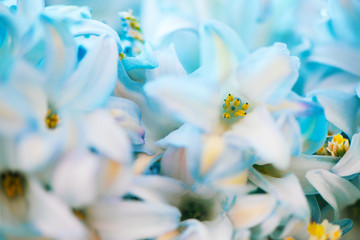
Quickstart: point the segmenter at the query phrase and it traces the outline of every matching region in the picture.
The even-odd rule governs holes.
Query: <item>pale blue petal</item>
[[[211,77],[220,82],[224,81],[228,78],[230,74],[233,74],[238,62],[242,61],[248,54],[248,51],[243,43],[239,37],[231,28],[226,25],[219,22],[212,21],[203,25],[200,31],[200,37],[201,39],[200,43],[201,49],[201,65],[207,72]]]
[[[229,210],[228,215],[232,222],[235,229],[245,229],[253,227],[264,221],[265,219],[269,217],[276,207],[276,203],[277,203],[276,199],[272,196],[268,194],[253,194],[249,195],[237,198],[237,199],[233,207]]]
[[[222,102],[220,96],[217,95],[217,90],[215,86],[211,86],[211,84],[206,85],[196,79],[183,78],[179,79],[171,77],[165,77],[153,81],[145,85],[145,91],[148,95],[156,100],[169,110],[172,115],[183,122],[188,121],[201,128],[209,131],[211,129],[221,116],[219,116],[221,107],[220,106]]]
[[[184,68],[187,73],[192,73],[198,69],[200,64],[200,49],[199,34],[197,29],[191,28],[186,28],[184,29],[180,29],[170,33],[164,37],[164,38],[159,46],[164,46],[173,45],[175,49],[177,55],[181,64]],[[169,25],[169,23],[166,24]]]
[[[345,207],[356,202],[360,197],[360,190],[355,187],[352,183],[347,180],[340,177],[328,171],[319,169],[317,170],[312,170],[307,173],[306,177],[308,180],[324,199],[326,201],[331,205],[334,210],[334,218],[337,219],[339,218],[339,211]]]
[[[59,92],[58,92],[63,80],[67,78],[73,70],[75,66],[76,62],[76,47],[73,38],[66,28],[65,24],[54,20],[43,15],[41,17],[42,22],[45,27],[45,37],[46,49],[45,53],[44,65],[45,71],[50,77],[47,88],[52,98],[56,99],[60,96],[58,96]]]
[[[150,175],[145,176],[140,176],[134,177],[133,182],[129,187],[129,193],[130,193],[146,201],[154,202],[159,203],[165,203],[173,205],[178,205],[181,196],[187,191],[188,191],[188,187],[183,183],[177,180],[171,178],[160,176]]]
[[[143,49],[139,55],[135,57],[125,57],[122,61],[123,64],[126,70],[126,71],[130,71],[134,69],[150,69],[158,67],[158,63],[155,57],[152,49],[149,43],[145,41]]]
[[[329,26],[337,38],[344,39],[350,43],[357,44],[360,42],[359,30],[360,20],[359,16],[360,12],[360,3],[355,0],[330,0],[328,6],[330,19]]]
[[[78,21],[80,17],[82,22],[86,19],[90,19],[92,18],[91,11],[88,7],[82,7],[66,5],[50,5],[52,6],[47,6],[44,10],[44,14],[48,14],[52,17],[55,17],[59,19],[72,19]],[[72,27],[74,26],[69,26]]]
[[[301,63],[297,57],[291,57],[286,45],[282,43],[276,43],[272,46],[258,49],[252,53],[242,62],[240,64],[237,70],[237,80],[244,96],[256,102],[261,102],[271,104],[278,104],[289,94],[298,77],[298,71]]]
[[[328,130],[324,109],[317,103],[306,101],[300,99],[296,102],[300,106],[301,110],[296,112],[295,115],[297,121],[300,127],[302,137],[303,141],[302,152],[308,154],[312,154],[318,150],[325,142]]]
[[[89,218],[91,226],[97,230],[102,239],[142,239],[155,238],[161,235],[176,229],[180,220],[180,211],[174,207],[164,204],[143,202],[139,201],[106,201],[91,205],[86,212],[86,213]]]
[[[306,221],[310,216],[310,210],[299,180],[295,175],[291,173],[281,178],[277,178],[265,175],[259,174],[256,170],[252,169],[250,171],[249,179],[262,189],[271,194],[281,203],[281,207],[287,209],[289,215],[292,215],[301,220]]]
[[[130,138],[132,143],[135,148],[141,149],[141,147],[144,143],[144,136],[145,132],[141,125],[141,113],[139,107],[133,102],[127,99],[118,97],[111,97],[107,103],[107,107],[115,118],[116,122],[124,129]],[[136,150],[138,149],[133,149]]]
[[[18,14],[27,18],[34,18],[38,16],[39,14],[43,9],[45,5],[44,0],[18,0],[17,3],[17,14]]]
[[[315,194],[316,190],[309,183],[305,176],[308,171],[315,169],[320,169],[329,170],[335,165],[339,158],[327,156],[309,155],[304,155],[304,154],[297,157],[292,157],[292,159],[289,167],[288,172],[292,172],[299,180],[301,184],[302,188],[306,195],[307,194]]]
[[[345,154],[336,165],[332,167],[330,171],[335,174],[342,177],[350,176],[354,174],[360,173],[360,163],[359,159],[360,153],[360,133],[353,135],[351,142],[350,148],[348,150]]]
[[[318,45],[312,50],[312,53],[308,59],[308,61],[315,62],[335,67],[341,69],[350,73],[357,76],[360,76],[360,69],[358,65],[360,61],[360,51],[359,49],[342,44],[324,44]]]
[[[261,164],[272,163],[276,167],[280,169],[285,169],[289,166],[290,160],[291,145],[288,143],[268,111],[264,106],[258,106],[237,123],[232,126],[232,129],[226,132],[225,136],[232,138],[234,143],[237,141],[242,144],[246,142],[255,150],[255,154],[259,156],[261,160]]]
[[[298,123],[294,117],[293,116],[285,115],[281,115],[276,121],[277,126],[280,128],[282,133],[285,137],[289,143],[291,147],[291,154],[294,156],[298,156],[302,151],[302,141],[300,128]]]
[[[334,90],[317,90],[307,94],[310,96],[316,97],[317,100],[321,105],[324,109],[327,120],[346,133],[350,137],[355,133],[356,129],[357,122],[356,121],[357,117],[356,117],[360,107],[360,101],[357,96],[348,94],[340,91]]]
[[[131,145],[129,140],[126,134],[122,128],[118,126],[112,116],[107,112],[103,110],[96,110],[85,116],[82,122],[84,126],[84,131],[85,137],[84,137],[87,142],[89,147],[93,147],[100,153],[109,158],[113,160],[121,163],[130,164],[132,160],[131,151]]]
[[[42,189],[37,182],[32,181],[28,184],[31,191],[29,198],[29,204],[30,208],[28,213],[30,220],[34,225],[42,234],[44,236],[57,239],[88,239],[88,232],[86,228],[76,217],[72,212],[71,209],[56,197]]]
[[[72,33],[74,37],[78,37],[82,36],[86,37],[93,36],[100,36],[105,35],[113,38],[116,42],[118,47],[118,51],[121,52],[122,50],[121,40],[115,30],[110,27],[102,22],[90,19],[81,19],[81,21],[79,21],[73,24],[71,24],[69,29],[71,33]]]
[[[79,151],[67,155],[59,161],[52,176],[52,187],[55,194],[72,207],[81,207],[89,204],[95,201],[97,196],[97,174],[99,169],[100,159],[93,154],[84,151],[84,152]]]
[[[83,110],[89,110],[102,105],[107,101],[115,87],[117,78],[117,62],[118,64],[117,47],[115,42],[112,38],[106,37],[101,37],[96,40],[94,46],[89,50],[78,66],[76,70],[62,87],[62,94],[59,105],[62,106],[67,105],[72,108]]]

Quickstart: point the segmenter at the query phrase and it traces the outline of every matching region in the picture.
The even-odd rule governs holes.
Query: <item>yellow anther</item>
[[[231,103],[234,99],[234,97],[230,94],[229,93],[227,98]]]
[[[223,118],[230,119],[231,117],[232,116],[228,113],[223,113]]]
[[[125,58],[126,58],[126,54],[125,54],[121,52],[119,55],[121,61],[122,60]]]
[[[234,115],[235,116],[245,116],[246,114],[246,112],[242,110],[239,110],[235,112]]]
[[[317,222],[313,222],[308,225],[308,231],[310,235],[310,240],[339,240],[342,234],[342,232],[340,229],[339,225],[335,225],[330,223],[326,219],[320,224],[315,223]]]
[[[246,111],[249,107],[249,105],[246,101],[245,105],[244,103],[241,108],[242,108],[242,110]]]
[[[239,98],[236,98],[234,101],[234,106],[238,107],[239,106],[241,102]]]
[[[342,135],[338,134],[333,137],[333,141],[338,144],[341,144],[345,142],[346,140]]]
[[[16,198],[14,197],[22,196],[24,192],[23,190],[24,178],[20,173],[7,171],[1,174],[1,179],[2,187],[6,195],[11,199]]]
[[[340,239],[340,238],[342,234],[341,230],[339,229],[337,229],[332,235],[331,239],[329,240],[336,240]]]
[[[342,157],[346,152],[349,148],[349,143],[348,139],[345,138],[339,134],[336,134],[332,139],[332,141],[329,141],[326,150],[332,155],[330,156],[338,157]]]
[[[313,222],[309,224],[307,229],[309,233],[311,236],[315,236],[320,238],[321,237],[325,234],[325,230],[323,226],[320,224],[315,223],[317,222]]]
[[[45,119],[45,122],[47,126],[49,129],[53,129],[57,126],[60,121],[60,119],[58,115],[54,112],[54,113],[50,110],[52,109],[48,109],[47,115]]]

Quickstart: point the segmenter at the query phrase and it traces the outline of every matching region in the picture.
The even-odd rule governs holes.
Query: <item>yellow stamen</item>
[[[24,188],[24,178],[20,173],[8,171],[1,174],[1,181],[3,189],[6,195],[11,199],[16,198],[14,197],[22,196],[24,193],[23,186]]]
[[[241,103],[239,98],[236,98],[234,102],[234,106],[238,107],[240,104]]]
[[[235,112],[234,114],[235,118],[237,116],[245,116],[246,114],[246,112],[242,110],[239,110]]]
[[[246,114],[245,110],[246,111],[248,109],[249,105],[248,103],[241,105],[241,99],[237,97],[235,99],[232,94],[228,94],[226,98],[224,100],[223,108],[224,110],[222,116],[222,117],[226,119],[230,119],[234,117],[245,116]]]
[[[244,103],[241,108],[242,108],[242,110],[246,111],[249,107],[249,105],[246,101],[245,105]]]
[[[315,223],[317,222],[313,222],[309,224],[307,229],[310,235],[313,236],[319,237],[319,238],[323,236],[325,232],[324,227],[320,224]]]
[[[346,152],[349,148],[349,143],[348,139],[344,138],[342,135],[338,134],[334,136],[333,135],[332,141],[329,141],[326,150],[328,150],[331,155],[331,156],[338,157],[342,157]]]
[[[126,58],[126,54],[125,54],[121,52],[119,55],[121,61],[122,60],[125,58]]]
[[[51,109],[48,109],[47,115],[45,119],[45,122],[48,128],[50,129],[54,129],[59,124],[60,120],[59,116],[54,112],[51,111]]]
[[[230,119],[231,117],[232,116],[228,113],[223,113],[223,118]]]

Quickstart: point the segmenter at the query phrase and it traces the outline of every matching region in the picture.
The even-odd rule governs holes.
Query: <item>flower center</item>
[[[330,152],[331,154],[331,156],[338,157],[342,157],[346,152],[349,148],[349,143],[348,139],[344,138],[342,135],[338,134],[334,136],[333,135],[332,141],[329,141],[326,150]]]
[[[56,112],[51,110],[49,107],[45,120],[45,122],[46,124],[49,129],[53,129],[56,128],[60,121],[60,119]]]
[[[130,10],[126,12],[121,12],[120,14],[122,25],[122,29],[120,33],[120,37],[122,41],[124,48],[123,53],[122,51],[119,56],[121,60],[127,57],[128,56],[133,57],[136,55],[140,54],[142,50],[144,42],[141,27],[139,22],[133,15],[132,11]]]
[[[8,170],[1,173],[0,172],[1,183],[3,190],[7,196],[8,198],[13,199],[21,196],[24,194],[25,182],[26,184],[25,177],[20,173],[21,172]]]
[[[249,104],[246,102],[243,103],[240,98],[236,97],[235,99],[231,94],[228,94],[227,98],[225,99],[224,100],[222,117],[225,119],[230,119],[234,117],[242,117],[246,115],[247,114],[246,111],[249,107]]]
[[[188,219],[196,219],[200,221],[206,221],[211,220],[212,216],[213,201],[210,199],[204,199],[199,197],[191,196],[187,196],[182,199],[180,204],[179,209],[181,213],[181,221],[184,221]]]
[[[310,235],[310,239],[319,240],[336,240],[340,239],[342,233],[339,226],[338,225],[334,225],[330,223],[326,220],[325,220],[320,224],[319,224],[315,222],[309,223],[309,224],[307,229]]]

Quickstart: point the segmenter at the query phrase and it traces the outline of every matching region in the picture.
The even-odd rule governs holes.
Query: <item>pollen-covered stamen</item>
[[[341,238],[342,232],[339,226],[340,225],[336,225],[329,223],[326,219],[320,224],[313,222],[309,224],[307,229],[310,235],[309,239],[314,240],[337,240]]]
[[[332,140],[328,142],[328,147],[327,145],[326,150],[332,155],[330,156],[338,157],[342,157],[346,152],[349,148],[349,143],[348,139],[344,138],[342,135],[338,134],[334,136],[333,136]]]
[[[60,119],[56,112],[51,110],[50,107],[47,112],[46,119],[45,117],[45,122],[47,126],[49,129],[53,129],[56,128],[60,121]]]
[[[25,182],[26,184],[25,178],[20,172],[7,170],[1,173],[0,172],[1,184],[2,188],[7,197],[11,199],[22,196],[24,194]]]
[[[122,29],[119,35],[121,39],[124,46],[124,50],[123,51],[119,56],[121,60],[127,57],[127,56],[132,57],[136,55],[141,53],[144,42],[143,34],[142,33],[141,26],[139,22],[133,15],[132,10],[128,10],[130,11],[120,13],[120,17],[122,24]]]
[[[230,94],[228,94],[227,98],[224,99],[223,110],[224,110],[222,116],[225,119],[230,119],[233,117],[245,116],[247,114],[246,111],[248,109],[249,105],[246,101],[246,103],[242,103],[241,99],[237,97],[235,98]]]

